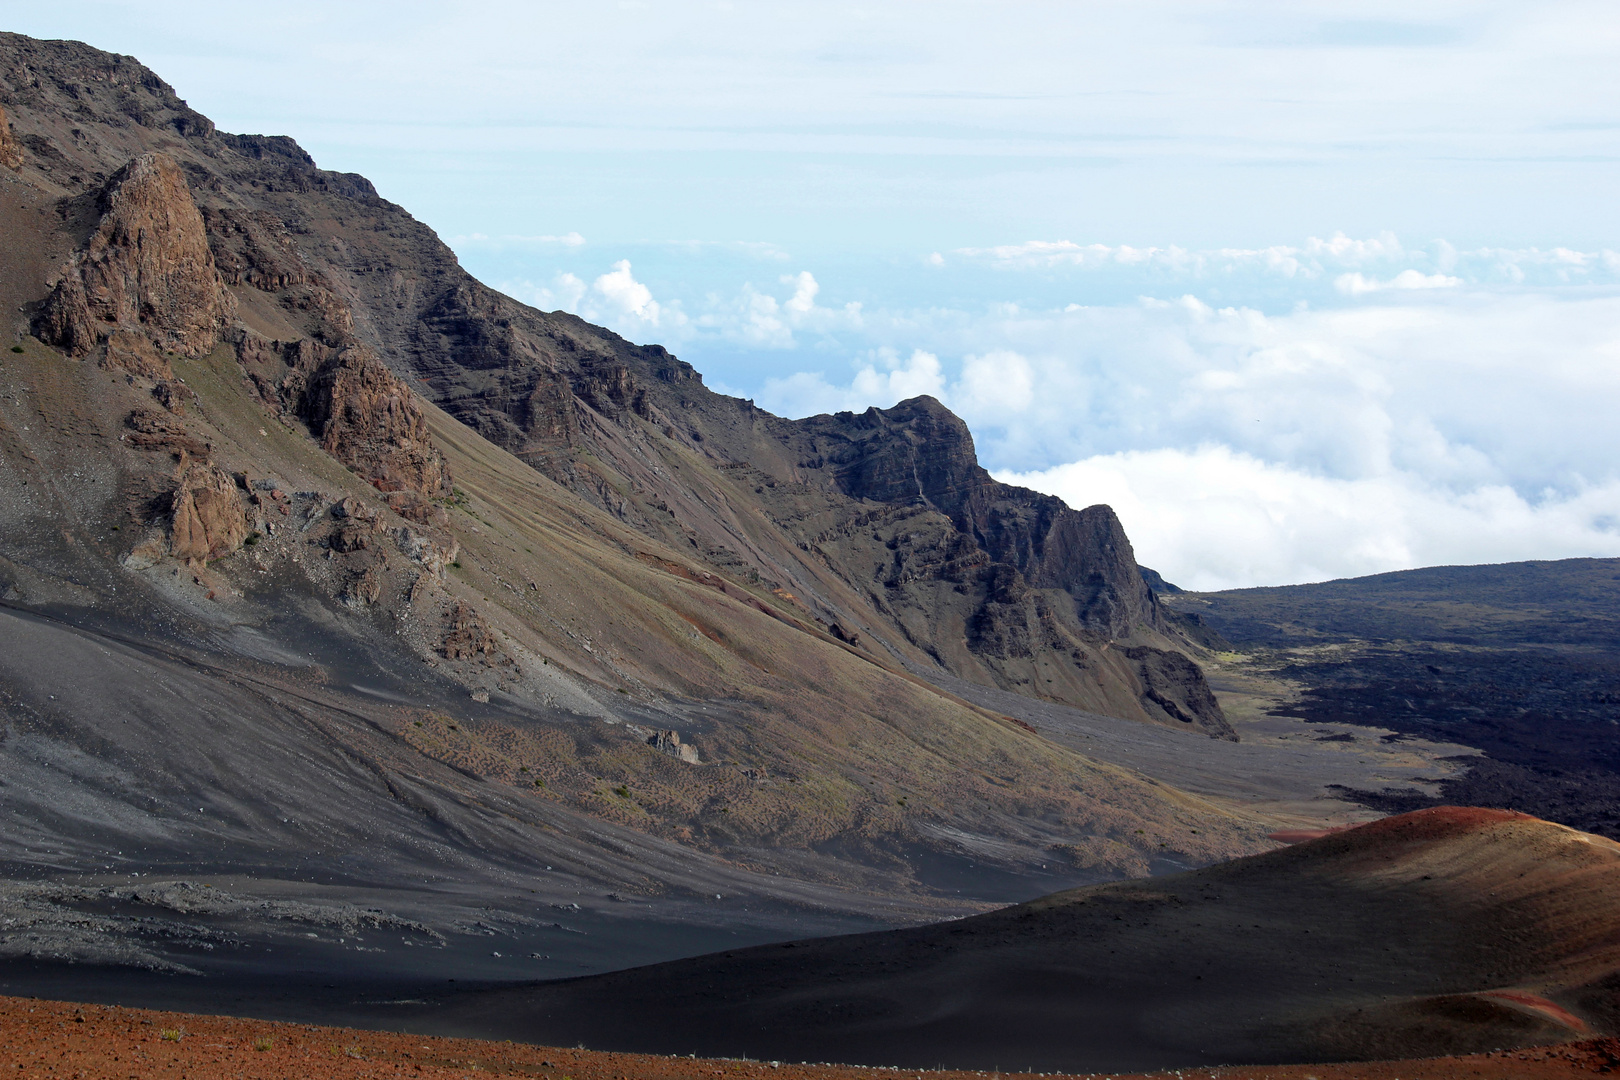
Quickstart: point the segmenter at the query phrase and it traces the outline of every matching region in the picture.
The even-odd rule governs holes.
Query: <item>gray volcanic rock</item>
[[[1165,629],[1156,600],[1140,576],[1128,538],[1110,507],[1097,505],[1076,512],[1058,498],[997,482],[978,464],[972,437],[965,423],[932,397],[919,396],[890,409],[812,417],[794,424],[792,443],[802,454],[801,466],[830,472],[841,490],[852,497],[890,503],[920,503],[940,510],[993,560],[1014,566],[1034,588],[1060,588],[1074,597],[1079,626],[1107,638],[1129,637],[1139,627]]]
[[[1170,652],[1200,649],[1206,638],[1165,613],[1140,577],[1128,539],[1108,507],[1068,508],[1061,500],[995,482],[978,464],[966,426],[931,398],[904,402],[893,409],[789,421],[708,390],[694,369],[657,345],[639,346],[563,312],[537,312],[472,280],[433,232],[378,195],[364,178],[321,170],[290,138],[218,133],[159,80],[126,61],[74,45],[0,36],[11,88],[31,172],[72,191],[123,164],[140,145],[159,141],[188,174],[214,260],[256,335],[237,335],[239,357],[263,401],[300,419],[341,458],[385,488],[431,494],[448,490],[397,390],[385,388],[356,345],[464,425],[654,541],[673,545],[825,629],[835,626],[870,654],[1091,710],[1232,736],[1212,697],[1146,684],[1141,664],[1104,649],[1109,642]],[[321,348],[358,361],[339,381],[360,395],[355,409],[333,411],[293,373]],[[80,341],[101,332],[79,316],[70,285],[40,325],[50,339]],[[156,379],[167,377],[151,359],[120,343],[115,362]],[[381,442],[328,429],[333,416],[357,416],[360,427],[387,431]],[[70,111],[84,139],[51,118]]]
[[[953,904],[1031,894],[1028,874],[1068,883],[1149,872],[1164,859],[1200,864],[1265,845],[1257,822],[1103,762],[940,686],[947,675],[1185,732],[1231,736],[1178,639],[1120,581],[1135,563],[1108,510],[1080,511],[985,480],[960,421],[934,403],[914,403],[851,426],[837,417],[793,422],[708,390],[689,364],[561,313],[540,313],[473,282],[438,238],[358,177],[322,171],[290,139],[219,134],[139,64],[82,47],[0,34],[0,93],[25,157],[17,179],[0,185],[0,219],[19,254],[0,268],[0,293],[26,319],[0,368],[0,597],[98,640],[153,635],[209,665],[190,677],[227,703],[246,677],[286,686],[266,710],[289,761],[320,740],[354,768],[355,800],[330,840],[311,841],[285,812],[267,859],[286,869],[359,857],[384,832],[473,888],[508,872],[525,889],[549,862],[550,834],[635,836],[664,845],[674,861],[646,865],[614,839],[580,877],[650,899],[681,891],[707,905],[735,858],[771,896],[804,885]],[[28,836],[67,837],[72,866],[92,857],[87,821],[128,821],[105,848],[129,852],[154,824],[153,807],[115,789],[76,825],[51,816],[78,780],[45,772],[0,839],[0,856],[38,862]],[[124,689],[77,703],[70,728],[7,712],[6,724],[95,769]],[[229,741],[218,751],[240,774],[176,764],[162,797],[199,815],[221,785],[279,799]],[[241,839],[210,815],[171,860],[188,874],[236,860]],[[806,431],[833,443],[873,461],[865,481],[810,462]],[[0,682],[28,710],[58,691],[13,663]],[[908,463],[938,472],[914,495],[878,481]],[[0,735],[0,770],[21,769],[26,742]],[[21,620],[16,635],[48,655],[45,624]]]

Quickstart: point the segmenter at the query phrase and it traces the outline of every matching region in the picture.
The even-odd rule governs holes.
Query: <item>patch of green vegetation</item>
[[[244,547],[250,547],[259,543],[262,538],[261,534],[255,531],[249,534],[244,541]]]
[[[630,792],[627,785],[622,784],[613,788],[613,793],[626,800],[630,798]]]
[[[11,346],[11,352],[20,354],[26,351],[23,346],[19,344]]]

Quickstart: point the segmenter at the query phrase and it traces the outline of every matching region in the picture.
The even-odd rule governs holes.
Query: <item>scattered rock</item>
[[[177,380],[160,380],[152,389],[152,396],[170,412],[177,416],[184,416],[187,405],[195,400],[194,393]]]
[[[396,545],[399,550],[432,574],[441,575],[446,567],[454,562],[459,551],[459,544],[453,540],[442,542],[409,526],[402,526],[396,532]]]

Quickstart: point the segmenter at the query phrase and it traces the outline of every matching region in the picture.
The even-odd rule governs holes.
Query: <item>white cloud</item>
[[[1170,449],[1101,455],[1036,473],[997,473],[998,479],[1055,494],[1076,507],[1106,501],[1118,512],[1141,562],[1185,588],[1209,589],[1316,581],[1427,565],[1460,564],[1620,553],[1620,480],[1533,500],[1504,485],[1487,485],[1458,492],[1408,472],[1353,479],[1325,477],[1214,445],[1187,450]]]
[[[496,287],[502,292],[543,311],[563,310],[576,313],[589,288],[585,282],[573,274],[564,272],[556,275],[549,284],[541,285],[527,280],[496,283]]]
[[[1406,269],[1387,281],[1380,281],[1366,276],[1359,272],[1353,272],[1341,275],[1335,279],[1335,287],[1339,292],[1352,296],[1359,296],[1368,293],[1389,290],[1413,290],[1447,288],[1455,288],[1463,283],[1460,278],[1437,273],[1426,275],[1415,269]]]
[[[445,238],[445,242],[454,248],[471,248],[492,249],[560,246],[564,248],[579,248],[586,244],[586,238],[576,231],[559,235],[524,235],[514,234],[491,236],[478,232]]]
[[[598,277],[593,285],[593,289],[623,313],[656,326],[661,314],[661,307],[652,297],[651,290],[634,279],[630,262],[626,260],[621,260],[614,264],[613,270]]]
[[[669,343],[723,384],[786,416],[887,406],[920,393],[937,397],[969,422],[985,466],[1015,472],[1076,502],[1114,501],[1148,563],[1191,585],[1266,584],[1432,563],[1619,553],[1620,426],[1612,422],[1612,403],[1620,398],[1620,258],[1606,249],[1414,247],[1388,235],[1357,239],[1337,234],[1292,245],[1214,251],[1041,242],[952,255],[948,280],[917,259],[909,273],[985,296],[985,281],[1015,283],[980,307],[823,305],[829,287],[809,269],[705,296],[688,320],[680,298],[638,281],[626,259],[594,279],[564,274],[519,296],[569,308],[633,337]],[[1089,275],[1097,258],[1114,300],[1080,304],[1063,284],[1068,267]],[[1265,303],[1209,302],[1246,291]],[[657,281],[683,281],[661,264]],[[1130,283],[1153,287],[1133,300]],[[1027,285],[1056,282],[1044,295]]]
[[[968,420],[1014,417],[1027,411],[1033,402],[1034,390],[1034,373],[1026,357],[1010,350],[999,350],[964,358],[960,379],[950,393],[950,398]]]
[[[784,301],[747,283],[735,298],[727,300],[711,296],[708,310],[695,320],[697,330],[728,340],[771,349],[791,349],[798,344],[795,331],[827,332],[856,329],[861,325],[861,305],[857,302],[848,303],[839,308],[827,308],[815,303],[821,287],[810,271],[780,277],[781,284],[793,287],[791,293]]]
[[[1188,249],[1177,246],[1149,247],[1039,240],[981,248],[958,248],[954,254],[971,264],[1003,271],[1068,271],[1141,282],[1156,291],[1168,280],[1181,280],[1187,288],[1218,281],[1228,286],[1287,285],[1297,290],[1316,283],[1352,297],[1378,291],[1454,287],[1467,284],[1538,284],[1612,283],[1620,279],[1620,255],[1608,249],[1580,251],[1563,247],[1506,249],[1486,247],[1461,251],[1443,239],[1413,248],[1389,232],[1362,239],[1336,233],[1327,238],[1311,237],[1302,243],[1250,248]]]
[[[793,276],[783,276],[782,283],[794,285],[794,294],[785,302],[784,307],[789,311],[800,317],[810,314],[815,306],[815,298],[820,288],[814,277],[809,271],[803,271]]]
[[[946,383],[938,356],[919,349],[903,360],[891,349],[877,349],[869,361],[858,369],[847,387],[833,386],[822,373],[799,372],[784,378],[769,378],[758,396],[758,403],[764,408],[797,416],[844,411],[863,411],[871,405],[887,408],[902,400],[921,395],[945,398]]]
[[[1194,297],[1044,311],[1003,304],[977,316],[945,311],[868,314],[867,329],[903,335],[918,343],[903,363],[898,348],[862,365],[845,386],[813,373],[768,380],[761,404],[789,414],[890,405],[914,393],[932,393],[968,420],[984,462],[1077,503],[1114,502],[1150,566],[1199,586],[1279,583],[1435,563],[1620,553],[1620,426],[1612,423],[1612,403],[1620,398],[1620,296],[1446,287],[1390,288],[1357,298],[1357,306],[1269,315],[1246,307],[1216,308]]]

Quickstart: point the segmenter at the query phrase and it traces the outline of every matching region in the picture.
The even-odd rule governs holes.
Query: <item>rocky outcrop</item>
[[[23,151],[12,130],[9,118],[4,108],[0,105],[0,166],[15,171],[20,170],[25,160]]]
[[[647,738],[647,743],[659,751],[686,763],[699,764],[699,756],[695,747],[683,742],[678,732],[674,730],[663,730]]]
[[[432,496],[449,494],[448,469],[428,433],[426,422],[408,387],[363,346],[355,345],[336,351],[312,373],[302,389],[299,413],[320,440],[323,449],[383,492],[409,491]]]
[[[287,411],[305,423],[327,452],[383,492],[403,492],[432,497],[449,493],[450,473],[428,431],[425,418],[409,388],[366,347],[352,342],[336,348],[308,338],[278,343],[244,331],[237,343],[237,355],[261,400],[275,412]]]
[[[464,602],[458,601],[445,613],[447,628],[438,650],[445,658],[454,661],[476,661],[486,666],[511,666],[514,662],[502,647],[491,627],[481,614]]]
[[[998,483],[979,467],[968,428],[937,401],[919,397],[890,409],[788,421],[706,389],[696,371],[656,345],[637,345],[564,312],[539,312],[474,281],[438,237],[359,178],[324,171],[289,138],[226,135],[191,119],[166,86],[123,61],[81,47],[0,36],[0,58],[44,56],[72,81],[19,87],[0,65],[0,85],[57,157],[29,142],[30,163],[85,200],[151,126],[191,181],[217,271],[241,299],[238,357],[264,407],[303,424],[327,450],[386,493],[388,506],[414,523],[401,550],[444,527],[447,478],[412,391],[625,524],[693,556],[731,581],[784,594],[843,639],[969,679],[1094,709],[1181,725],[1172,709],[1147,696],[1149,689],[1196,722],[1202,710],[1157,664],[1104,653],[1117,647],[1170,647],[1188,637],[1144,583],[1121,525],[1107,506],[1071,509],[1055,498]],[[50,308],[62,340],[110,338],[65,277],[61,301]],[[162,347],[147,353],[121,339],[109,363],[164,382]],[[38,123],[52,112],[130,139],[73,140]],[[148,418],[126,437],[157,447],[185,436]],[[424,546],[420,583],[445,559]],[[352,562],[376,554],[375,545],[343,555]],[[165,407],[186,408],[183,394]]]
[[[1142,688],[1142,701],[1166,720],[1190,726],[1212,736],[1236,741],[1237,737],[1198,666],[1182,653],[1141,646],[1119,650],[1131,663]]]
[[[235,480],[213,464],[194,462],[185,469],[171,498],[171,524],[170,553],[178,559],[203,561],[219,558],[241,548],[250,532],[249,519]]]
[[[159,349],[193,356],[211,350],[234,314],[235,304],[215,266],[201,216],[175,160],[159,152],[138,155],[109,180],[98,196],[99,224],[67,267],[35,321],[34,334],[74,356],[86,356],[117,332],[138,333]]]
[[[1081,629],[1109,638],[1126,638],[1139,628],[1162,629],[1165,623],[1154,595],[1143,580],[1128,538],[1111,508],[1100,504],[1076,512],[1058,498],[998,482],[978,464],[972,437],[965,423],[932,397],[919,396],[888,409],[810,417],[792,425],[786,437],[798,456],[798,467],[829,475],[840,491],[852,497],[894,504],[920,504],[941,511],[992,560],[1016,568],[1033,588],[1064,590],[1074,599],[1074,618]]]
[[[126,417],[125,425],[129,429],[123,437],[124,441],[138,449],[169,452],[177,459],[205,461],[211,456],[213,448],[209,443],[196,437],[182,420],[171,414],[143,408],[134,410]]]

